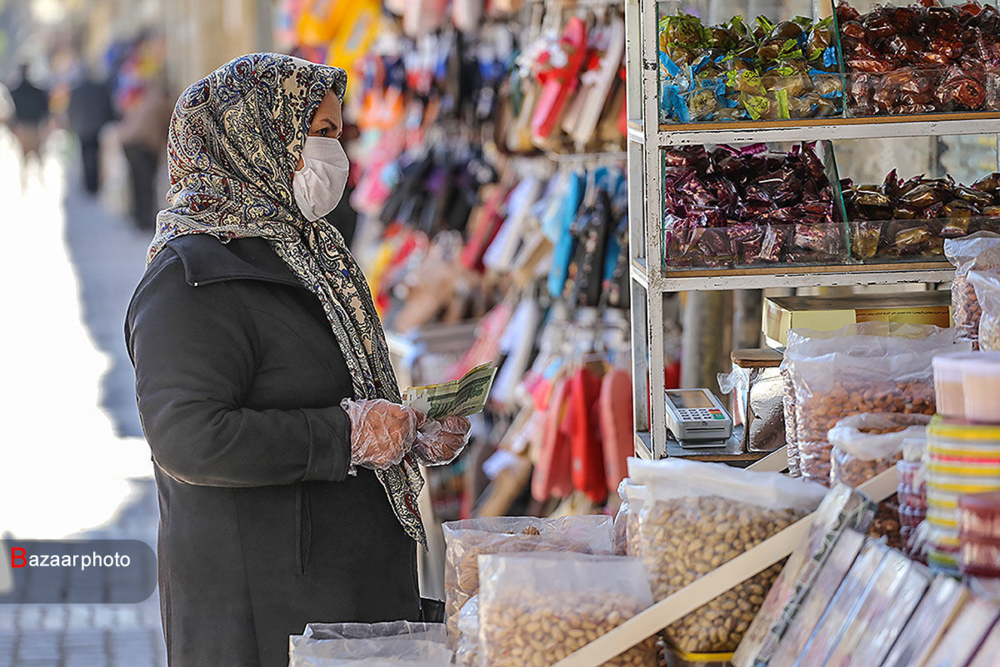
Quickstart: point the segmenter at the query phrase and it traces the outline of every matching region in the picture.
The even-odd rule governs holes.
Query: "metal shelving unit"
[[[658,4],[654,1],[625,0],[628,130],[629,224],[631,292],[633,405],[638,455],[655,458],[667,456],[664,391],[663,294],[684,291],[900,284],[950,281],[954,270],[945,262],[754,268],[737,271],[703,270],[664,271],[662,260],[663,214],[661,193],[663,186],[661,152],[663,147],[698,144],[778,142],[999,133],[999,112],[936,114],[916,117],[830,118],[764,122],[743,122],[659,125]],[[651,396],[647,413],[646,396]]]

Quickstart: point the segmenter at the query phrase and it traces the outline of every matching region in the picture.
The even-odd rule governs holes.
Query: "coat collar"
[[[238,238],[225,243],[208,234],[187,234],[171,240],[166,244],[179,255],[184,266],[186,282],[190,285],[196,286],[231,280],[257,280],[283,284],[306,289],[281,259],[275,254],[266,240],[261,238]]]

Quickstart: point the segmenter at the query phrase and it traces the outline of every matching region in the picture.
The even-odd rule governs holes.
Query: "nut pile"
[[[492,554],[549,551],[564,551],[588,554],[594,552],[589,545],[559,534],[541,535],[537,528],[529,526],[519,534],[470,531],[475,537],[465,536],[451,540],[446,549],[445,584],[447,625],[451,639],[456,641],[460,633],[457,626],[459,612],[469,599],[479,592],[479,574],[478,557],[482,554]]]
[[[878,504],[873,521],[868,531],[868,536],[879,537],[886,537],[888,546],[895,549],[902,550],[905,545],[901,531],[899,504],[897,494]]]
[[[983,314],[980,320],[979,331],[979,349],[986,351],[1000,351],[1000,318],[990,314]]]
[[[811,395],[801,396],[797,409],[797,424],[800,465],[802,476],[829,486],[831,474],[831,446],[827,438],[827,432],[843,418],[857,414],[871,412],[933,415],[937,411],[933,384],[928,382],[872,382],[862,386],[848,382],[834,381],[832,386],[824,391],[814,391]]]
[[[831,479],[833,484],[840,483],[855,488],[889,468],[895,466],[896,462],[902,460],[902,451],[889,458],[869,460],[864,460],[835,448],[832,453],[832,466]]]
[[[644,511],[641,528],[642,558],[647,571],[655,600],[662,600],[704,575],[784,529],[808,513],[804,510],[793,508],[771,510],[715,496],[656,501]],[[664,630],[666,639],[685,652],[730,652],[736,649],[784,564],[779,563],[747,580]]]
[[[526,591],[511,591],[492,600],[483,600],[480,609],[480,635],[485,663],[491,667],[549,667],[644,610],[646,605],[632,596],[598,590],[576,592],[567,591],[549,595]],[[651,637],[604,664],[613,667],[657,667],[656,637]]]

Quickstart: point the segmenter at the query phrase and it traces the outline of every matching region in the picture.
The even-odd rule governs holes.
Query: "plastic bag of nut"
[[[827,434],[832,447],[832,464],[831,479],[833,483],[840,482],[854,488],[893,466],[903,458],[903,445],[905,440],[924,437],[931,416],[923,414],[865,413],[845,418],[837,423]]]
[[[931,359],[937,353],[969,350],[969,342],[955,343],[952,330],[929,326],[868,321],[833,332],[796,332],[809,339],[791,360],[790,368],[796,396],[796,422],[800,464],[802,476],[829,485],[830,481],[832,448],[827,434],[841,419],[857,414],[872,412],[934,415],[935,400]]]
[[[631,558],[536,553],[522,554],[487,555],[480,557],[480,642],[485,667],[546,667],[559,661],[649,607],[652,599],[641,561]],[[657,667],[656,637],[650,637],[604,664],[613,667]]]
[[[825,489],[820,485],[774,473],[758,473],[718,464],[669,459],[655,462],[629,459],[630,478],[645,484],[647,495],[640,518],[641,552],[655,600],[662,600],[735,557],[757,545],[813,511],[824,497]],[[664,636],[669,643],[687,653],[727,653],[735,650],[781,569],[781,562],[748,579],[664,630]]]
[[[971,270],[1000,269],[1000,235],[990,232],[981,231],[961,238],[944,240],[944,253],[956,269],[951,288],[952,298],[952,315],[957,340],[972,342],[974,350],[979,348],[978,344],[981,310],[980,304],[975,290],[966,277]]]
[[[446,547],[445,564],[446,622],[453,647],[460,634],[457,625],[459,612],[469,599],[479,592],[478,557],[483,554],[543,551],[567,551],[591,554],[609,555],[613,553],[613,528],[610,516],[571,516],[558,518],[500,517],[473,519],[443,523],[443,530]]]
[[[981,317],[979,321],[978,338],[979,348],[984,351],[1000,351],[1000,270],[980,270],[976,269],[968,272],[968,282],[973,286],[981,308]]]

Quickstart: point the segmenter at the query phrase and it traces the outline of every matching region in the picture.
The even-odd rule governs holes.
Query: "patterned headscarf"
[[[355,399],[381,398],[399,403],[400,395],[384,335],[366,280],[338,230],[324,219],[309,223],[298,209],[291,183],[312,119],[322,99],[331,89],[342,101],[347,81],[345,71],[280,54],[260,53],[238,57],[189,87],[179,98],[171,120],[168,143],[168,164],[171,182],[168,198],[170,207],[160,212],[147,261],[151,261],[171,239],[188,234],[210,234],[225,242],[235,238],[258,237],[266,239],[276,254],[320,301],[350,371]],[[376,472],[405,531],[426,547],[426,538],[417,508],[417,497],[424,483],[418,467],[408,455],[400,465]]]

